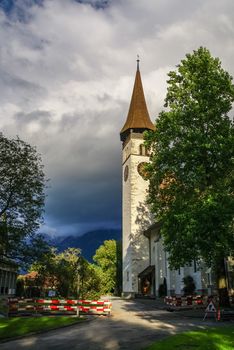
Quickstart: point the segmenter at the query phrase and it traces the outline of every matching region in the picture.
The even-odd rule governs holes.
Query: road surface
[[[212,318],[202,322],[204,311],[188,312],[170,312],[160,309],[154,300],[122,300],[119,298],[112,298],[113,308],[112,317],[98,316],[89,322],[86,322],[68,327],[59,329],[45,333],[34,335],[0,344],[0,350],[7,350],[73,350],[77,349],[82,350],[132,350],[130,349],[138,350],[143,349],[151,343],[168,335],[195,328],[203,328],[208,325],[215,325],[215,321]]]

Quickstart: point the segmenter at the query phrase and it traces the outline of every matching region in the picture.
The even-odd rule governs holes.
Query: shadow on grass
[[[18,317],[7,319],[0,319],[0,340],[8,339],[11,338],[24,335],[29,333],[48,330],[63,326],[68,325],[79,322],[80,320],[74,317],[62,317],[64,316],[52,317],[43,316],[41,317]]]
[[[170,350],[174,349],[183,350],[191,349],[200,350],[229,350],[234,349],[234,325],[230,326],[215,328],[206,329],[201,331],[197,331],[184,333],[169,337],[166,339],[153,344],[144,350]]]

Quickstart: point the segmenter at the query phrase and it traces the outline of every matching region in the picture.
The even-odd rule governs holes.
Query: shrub
[[[193,279],[194,278],[189,275],[183,278],[184,287],[183,289],[185,297],[186,295],[190,295],[194,294],[194,292],[196,288],[195,283]]]

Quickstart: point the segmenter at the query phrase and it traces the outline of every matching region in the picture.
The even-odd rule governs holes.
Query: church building
[[[154,297],[159,296],[163,293],[167,295],[182,295],[184,286],[183,282],[183,278],[187,276],[191,276],[195,284],[197,293],[205,293],[209,294],[213,293],[214,285],[211,270],[195,261],[189,266],[182,267],[178,270],[170,270],[168,264],[168,253],[164,250],[160,234],[160,228],[158,223],[153,222],[152,217],[147,206],[146,201],[148,182],[145,178],[144,169],[144,164],[149,162],[149,153],[144,144],[143,133],[147,130],[156,130],[149,116],[143,89],[139,67],[139,60],[137,60],[137,68],[133,90],[129,109],[126,121],[120,133],[120,138],[122,142],[122,223],[123,265],[122,288],[123,296],[129,298],[135,297],[137,295],[142,295]]]

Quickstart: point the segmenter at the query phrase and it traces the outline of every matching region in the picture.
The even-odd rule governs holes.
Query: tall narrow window
[[[197,271],[197,267],[196,260],[194,260],[194,273],[198,272]]]
[[[207,281],[209,287],[211,284],[211,280],[210,273],[207,273]]]
[[[167,254],[165,251],[165,263],[164,261],[165,265],[165,276],[167,276]]]
[[[142,144],[140,144],[139,149],[140,155],[145,155],[145,146]]]
[[[127,271],[127,275],[126,278],[128,282],[129,280],[129,271]]]

